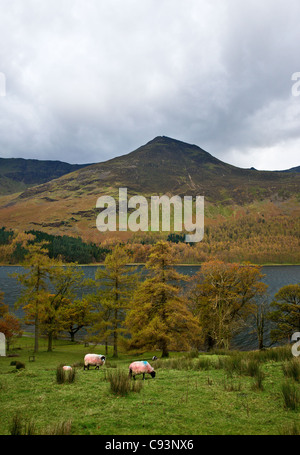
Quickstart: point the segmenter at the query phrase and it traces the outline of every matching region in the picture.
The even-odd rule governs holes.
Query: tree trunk
[[[38,342],[39,336],[39,322],[37,310],[38,311],[36,308],[35,323],[35,330],[34,347],[34,352],[36,352],[37,353],[39,349],[39,340]]]
[[[39,324],[38,305],[38,301],[36,298],[35,319],[35,335],[34,348],[34,352],[37,353],[39,349]],[[36,290],[37,294],[39,292],[40,284],[40,268],[38,265],[37,272],[37,277]]]
[[[168,358],[169,356],[169,352],[168,347],[166,341],[163,341],[161,346],[162,350],[162,358]]]
[[[52,352],[52,345],[53,335],[51,331],[48,335],[48,347],[47,351],[50,352]]]
[[[118,358],[118,332],[115,330],[113,334],[114,343],[113,352],[113,356],[114,358]]]

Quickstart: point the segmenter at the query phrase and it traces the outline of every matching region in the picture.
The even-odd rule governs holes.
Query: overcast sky
[[[0,70],[6,77],[6,97],[0,97],[0,156],[59,160],[75,163],[99,162],[128,153],[158,136],[163,135],[197,145],[223,161],[242,167],[254,167],[258,169],[285,169],[300,165],[300,97],[292,96],[292,74],[300,71],[300,0],[45,0],[0,0]]]

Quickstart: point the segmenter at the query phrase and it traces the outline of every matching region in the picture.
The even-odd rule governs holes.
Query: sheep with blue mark
[[[129,377],[134,379],[135,381],[135,376],[138,375],[142,374],[143,376],[143,380],[145,380],[145,374],[150,374],[152,378],[155,378],[156,372],[155,372],[153,367],[146,361],[135,361],[130,364],[129,369]]]

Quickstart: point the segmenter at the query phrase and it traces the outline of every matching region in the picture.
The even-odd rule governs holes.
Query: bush
[[[15,414],[10,425],[10,426],[9,430],[11,435],[16,436],[22,435],[22,419],[19,414]]]
[[[300,380],[300,363],[298,359],[294,358],[293,359],[284,363],[282,367],[284,375],[287,377],[293,378],[295,381],[299,382]]]
[[[116,371],[108,371],[106,375],[107,380],[110,382],[110,388],[112,392],[118,395],[125,396],[130,392],[140,392],[143,386],[143,381],[135,381],[130,379],[127,372],[116,368]]]
[[[298,406],[299,402],[299,396],[296,388],[294,384],[290,384],[287,380],[282,384],[281,389],[281,391],[284,399],[285,407],[292,410],[296,410]]]
[[[72,383],[75,381],[76,377],[76,372],[75,368],[72,368],[72,370],[66,371],[63,369],[63,365],[61,364],[57,367],[56,374],[56,382],[59,384],[68,383]]]
[[[251,376],[251,377],[255,377],[260,374],[260,367],[259,360],[257,359],[251,359],[247,361],[246,361],[244,365],[244,370],[245,374]]]
[[[21,362],[17,361],[16,364],[16,369],[25,369],[25,364]]]
[[[56,370],[56,382],[59,384],[65,383],[65,371],[63,369],[63,365],[59,365]]]
[[[255,381],[252,387],[254,391],[255,390],[262,390],[264,389],[263,384],[263,380],[265,377],[265,375],[262,370],[258,367],[254,375]]]
[[[36,433],[35,429],[35,425],[33,422],[29,421],[24,424],[23,419],[19,414],[15,414],[15,415],[12,420],[9,430],[11,435],[15,436],[26,435],[35,435]]]

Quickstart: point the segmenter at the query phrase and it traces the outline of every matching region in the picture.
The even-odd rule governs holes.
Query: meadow
[[[289,345],[260,352],[256,351],[250,352],[178,353],[172,352],[169,359],[152,360],[153,354],[159,356],[158,352],[130,353],[121,353],[117,360],[113,359],[110,351],[105,365],[98,370],[92,368],[88,371],[83,369],[83,356],[89,352],[104,353],[103,346],[94,347],[55,339],[53,352],[47,352],[46,341],[41,339],[40,352],[35,355],[35,361],[28,361],[32,353],[33,339],[26,337],[16,339],[13,349],[10,353],[19,357],[0,357],[0,435],[23,434],[48,435],[62,434],[81,435],[275,435],[300,434],[300,365],[299,358],[293,358]],[[144,382],[139,375],[135,381],[127,379],[129,363],[134,360],[148,360],[157,372],[153,380],[148,374]],[[74,382],[57,383],[57,367],[62,364],[74,366],[75,374]],[[11,362],[22,362],[26,367],[18,369]],[[112,390],[110,385],[114,382],[116,388]]]

